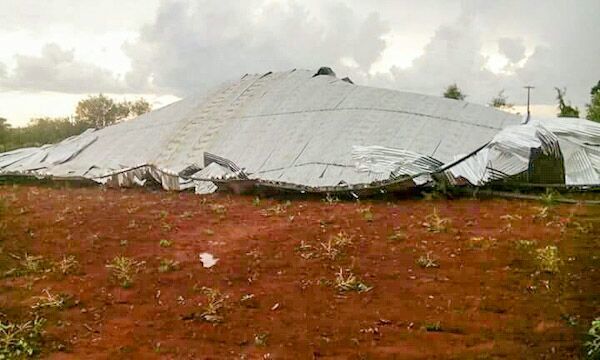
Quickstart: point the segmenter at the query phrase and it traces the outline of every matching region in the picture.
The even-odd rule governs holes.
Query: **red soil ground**
[[[428,358],[580,358],[585,333],[593,317],[599,315],[600,289],[599,255],[600,211],[579,205],[553,206],[543,211],[541,203],[503,200],[407,200],[328,203],[316,200],[263,199],[256,205],[251,197],[220,194],[202,197],[187,193],[152,192],[145,190],[105,190],[97,188],[56,189],[37,186],[0,186],[0,195],[5,204],[0,223],[0,320],[18,322],[37,316],[47,319],[40,356],[57,359],[86,358],[247,358],[300,359],[323,358],[415,359]],[[41,273],[18,273],[24,253],[43,256],[48,265],[72,254],[78,262],[77,271],[64,275],[55,268]],[[130,288],[122,288],[105,265],[120,254],[142,262]],[[540,272],[535,249],[555,244],[562,262],[556,274]],[[218,324],[204,321],[202,315],[208,302],[202,287],[219,290],[225,299]],[[31,309],[46,288],[52,294],[68,294],[71,305],[64,308]],[[339,291],[335,280],[340,268],[373,288],[365,292]],[[351,238],[351,244],[337,247],[340,253],[334,258],[328,257],[323,245],[341,231]],[[448,221],[446,231],[434,232],[425,224],[435,210]],[[198,256],[201,252],[210,252],[220,260],[213,268],[203,268]],[[161,258],[180,262],[171,272],[158,272]],[[416,260],[428,254],[440,267],[420,267]],[[534,240],[531,250],[518,240]],[[161,238],[171,241],[171,247],[159,246]],[[253,295],[250,300],[240,301],[246,295]]]

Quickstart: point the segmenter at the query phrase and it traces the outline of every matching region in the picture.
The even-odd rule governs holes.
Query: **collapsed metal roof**
[[[333,73],[322,69],[317,72],[305,70],[249,75],[220,87],[205,96],[188,98],[134,119],[98,130],[91,130],[53,145],[22,149],[0,154],[0,174],[13,174],[60,178],[84,178],[120,186],[143,185],[148,178],[153,178],[169,190],[181,190],[193,187],[202,194],[236,182],[252,186],[261,185],[303,191],[323,192],[378,188],[405,181],[417,186],[430,182],[432,173],[443,171],[451,179],[462,178],[477,186],[499,177],[489,176],[490,169],[504,161],[496,173],[508,176],[527,167],[531,147],[558,156],[565,151],[566,182],[574,184],[597,184],[599,180],[600,154],[594,147],[600,143],[600,126],[590,122],[569,123],[572,119],[556,122],[550,120],[521,125],[522,120],[519,116],[475,104],[437,97],[355,85],[350,81],[337,79]],[[521,141],[511,143],[511,136],[517,136]]]

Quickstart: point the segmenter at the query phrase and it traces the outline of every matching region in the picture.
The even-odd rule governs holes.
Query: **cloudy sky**
[[[600,0],[502,0],[498,1],[476,0],[330,0],[192,0],[186,1],[162,0],[0,0],[0,115],[16,126],[25,124],[33,116],[65,116],[71,114],[77,101],[90,94],[102,92],[120,99],[144,96],[158,107],[190,94],[205,91],[221,82],[239,77],[246,73],[329,66],[340,76],[350,76],[354,83],[436,95],[440,95],[446,85],[456,82],[468,95],[467,101],[484,104],[502,89],[520,111],[526,100],[524,85],[533,85],[534,116],[551,116],[555,111],[555,86],[568,88],[567,98],[582,109],[589,100],[589,90],[600,78]]]

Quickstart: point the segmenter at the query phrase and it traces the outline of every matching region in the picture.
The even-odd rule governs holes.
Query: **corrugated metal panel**
[[[229,83],[204,97],[192,97],[135,119],[102,129],[74,139],[79,145],[60,144],[0,156],[0,168],[5,172],[21,172],[36,168],[35,175],[79,176],[107,182],[106,175],[117,173],[117,182],[130,183],[123,171],[136,171],[136,177],[152,176],[169,189],[187,188],[191,183],[176,174],[191,166],[203,167],[204,153],[209,152],[230,160],[239,166],[253,179],[316,187],[329,187],[341,184],[365,184],[389,179],[389,173],[365,172],[357,171],[352,155],[352,146],[378,146],[403,149],[445,162],[452,161],[456,154],[468,153],[490,141],[502,128],[521,123],[520,117],[486,107],[437,97],[353,85],[330,76],[313,76],[314,71],[297,70],[293,71],[245,76],[237,82]],[[47,158],[66,160],[59,164],[48,164]]]

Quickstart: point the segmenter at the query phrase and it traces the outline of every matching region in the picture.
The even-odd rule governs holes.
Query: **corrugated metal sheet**
[[[391,171],[358,170],[351,152],[354,146],[400,149],[407,154],[415,154],[440,163],[450,163],[460,154],[466,154],[490,142],[502,129],[522,123],[520,117],[483,106],[436,97],[354,85],[329,75],[313,76],[316,71],[295,70],[287,72],[247,75],[238,81],[226,84],[205,96],[189,98],[129,121],[95,131],[90,131],[55,145],[0,154],[0,173],[14,173],[41,176],[80,177],[122,186],[141,184],[148,178],[155,178],[167,189],[179,190],[195,186],[194,178],[204,179],[213,172],[198,173],[205,165],[205,155],[209,153],[225,159],[243,170],[235,173],[260,183],[317,191],[390,181]],[[581,123],[576,126],[567,124],[547,128],[558,136],[562,148],[563,142],[574,144],[569,156],[578,164],[588,164],[577,170],[573,169],[570,181],[585,182],[594,180],[588,166],[600,169],[600,152],[584,144],[592,140],[597,142],[600,132],[596,126]],[[503,171],[517,171],[512,160],[497,156],[495,166]],[[473,160],[470,178],[481,177],[480,160]],[[414,160],[409,166],[405,164],[404,174],[416,171]],[[585,154],[578,153],[583,146]]]

